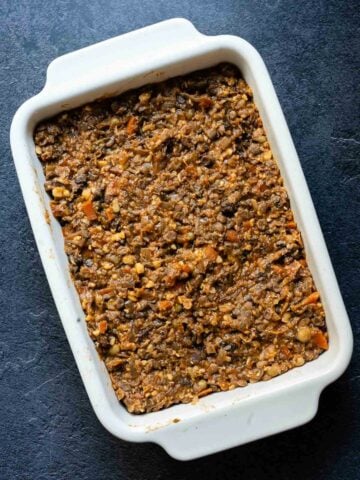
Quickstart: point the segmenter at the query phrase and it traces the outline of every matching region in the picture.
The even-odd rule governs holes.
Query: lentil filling
[[[72,278],[80,298],[89,333],[109,372],[116,394],[131,413],[156,411],[180,402],[190,402],[213,392],[229,390],[262,380],[267,380],[317,358],[328,346],[324,311],[305,257],[304,247],[277,164],[273,157],[251,90],[234,66],[222,64],[216,67],[140,88],[109,99],[94,102],[45,120],[37,126],[34,135],[37,154],[42,163],[46,179],[45,188],[51,198],[52,212],[61,224]]]

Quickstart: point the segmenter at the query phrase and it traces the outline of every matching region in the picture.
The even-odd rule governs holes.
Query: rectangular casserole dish
[[[257,51],[244,40],[231,36],[208,37],[201,34],[185,19],[172,19],[92,46],[60,57],[50,64],[44,89],[21,106],[15,116],[11,128],[11,147],[20,183],[36,241],[55,302],[82,378],[94,410],[102,424],[117,437],[131,441],[150,441],[160,444],[174,458],[188,460],[229,448],[303,424],[315,415],[320,394],[323,388],[340,376],[348,364],[352,350],[352,336],[349,322],[311,199],[292,140],[265,65]],[[295,217],[303,237],[308,263],[324,305],[330,342],[329,349],[316,360],[273,379],[230,391],[213,394],[201,399],[195,404],[177,405],[158,412],[139,415],[131,415],[116,398],[107,372],[88,334],[79,300],[70,276],[60,227],[52,215],[43,185],[44,177],[40,163],[35,153],[33,138],[34,127],[42,119],[105,96],[112,96],[133,88],[218,64],[229,61],[237,66],[252,89],[273,152],[286,185]]]

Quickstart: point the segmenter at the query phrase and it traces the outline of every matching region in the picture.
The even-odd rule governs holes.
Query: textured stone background
[[[307,0],[222,1],[60,0],[47,2],[38,0],[1,0],[0,5],[0,160],[1,176],[0,229],[1,307],[0,346],[0,480],[157,479],[231,479],[245,477],[252,479],[352,480],[359,477],[360,414],[359,367],[360,218],[359,53],[359,12],[356,0]],[[311,423],[295,430],[193,462],[181,463],[171,459],[159,447],[149,444],[130,444],[117,440],[104,430],[92,412],[56,311],[37,252],[16,177],[9,148],[8,135],[11,119],[19,105],[42,88],[48,63],[57,56],[104,39],[174,16],[182,16],[191,20],[205,34],[238,34],[252,43],[262,54],[270,72],[290,127],[322,226],[355,334],[355,351],[351,366],[343,376],[322,394],[318,415]]]

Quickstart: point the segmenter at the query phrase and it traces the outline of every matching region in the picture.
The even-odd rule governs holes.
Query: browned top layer
[[[261,380],[267,380],[316,358],[327,346],[324,312],[306,261],[301,237],[296,225],[278,167],[273,157],[250,89],[233,66],[222,65],[217,67],[135,90],[111,99],[95,102],[57,116],[40,124],[35,131],[36,151],[43,164],[53,212],[62,225],[71,273],[85,312],[89,332],[110,373],[115,391],[131,413],[155,411],[179,402],[187,402],[215,391],[227,390]]]

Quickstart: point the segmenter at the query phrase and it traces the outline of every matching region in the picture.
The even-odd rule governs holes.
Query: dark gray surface
[[[136,0],[70,1],[1,0],[0,7],[0,93],[1,102],[0,129],[1,168],[0,241],[1,248],[0,427],[0,480],[91,479],[153,479],[229,479],[246,477],[252,479],[355,479],[360,477],[359,450],[360,431],[359,352],[360,230],[359,81],[359,14],[356,1],[237,0],[183,2]],[[20,104],[42,88],[48,63],[59,55],[104,39],[174,16],[188,17],[203,32],[209,34],[229,33],[244,37],[260,51],[268,67],[291,130],[322,226],[355,334],[355,351],[352,363],[344,376],[322,394],[318,415],[311,423],[295,430],[193,462],[181,463],[171,459],[159,447],[149,444],[130,444],[117,440],[104,430],[93,414],[58,317],[37,252],[16,177],[9,148],[8,135],[11,118]]]

